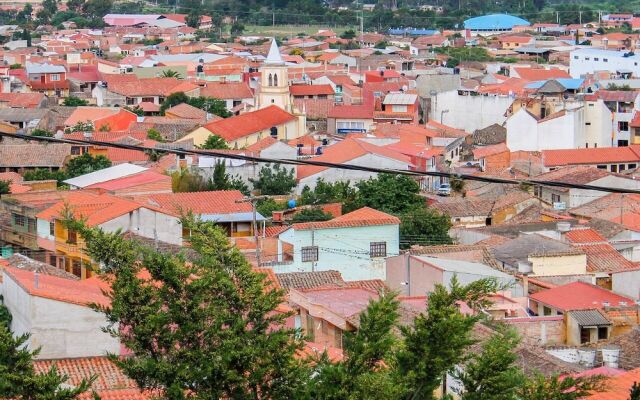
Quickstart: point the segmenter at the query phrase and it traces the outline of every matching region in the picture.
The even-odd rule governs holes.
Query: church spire
[[[278,45],[277,44],[275,38],[273,38],[271,44],[267,57],[265,61],[265,64],[276,65],[284,65],[284,62],[281,56]]]

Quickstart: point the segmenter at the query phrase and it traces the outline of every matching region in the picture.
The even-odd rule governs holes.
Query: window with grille
[[[318,261],[318,247],[316,246],[306,246],[308,247],[303,247],[301,251],[302,258],[302,262],[309,262]]]
[[[370,256],[373,257],[387,257],[386,242],[371,242],[370,245]]]
[[[49,227],[49,232],[50,236],[55,236],[55,222],[50,222]]]
[[[14,225],[17,226],[25,227],[26,225],[26,220],[25,216],[17,214],[13,214]]]

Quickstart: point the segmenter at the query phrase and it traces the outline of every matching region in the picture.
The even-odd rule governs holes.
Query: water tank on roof
[[[600,349],[601,350],[603,362],[605,366],[613,368],[618,368],[619,364],[620,352],[620,348],[613,346],[607,346]]]
[[[570,231],[571,229],[571,224],[568,222],[559,222],[556,224],[556,228],[558,232],[565,233]]]

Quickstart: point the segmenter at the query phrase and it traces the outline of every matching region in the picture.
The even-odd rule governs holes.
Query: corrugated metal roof
[[[65,67],[60,65],[55,65],[47,63],[41,64],[31,63],[27,63],[26,70],[27,74],[44,73],[65,73],[66,71]]]
[[[395,93],[391,93],[386,95],[382,103],[386,105],[388,104],[397,105],[408,105],[415,104],[417,98],[417,94]]]
[[[111,180],[139,173],[148,170],[148,168],[143,167],[127,163],[123,163],[118,165],[73,178],[63,181],[68,185],[80,188],[83,188],[94,184]]]
[[[579,325],[583,327],[592,326],[598,326],[609,325],[613,324],[598,310],[595,309],[591,310],[581,310],[571,311],[569,315],[577,321]]]

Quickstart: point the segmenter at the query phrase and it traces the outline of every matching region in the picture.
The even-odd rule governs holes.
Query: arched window
[[[274,76],[274,86],[278,86],[278,76],[276,73]]]
[[[268,86],[271,86],[269,87],[273,86],[273,78],[272,74],[269,74],[268,81]]]

